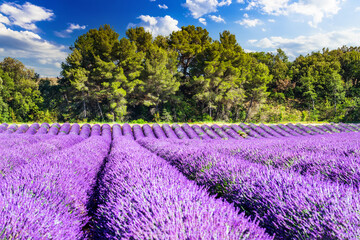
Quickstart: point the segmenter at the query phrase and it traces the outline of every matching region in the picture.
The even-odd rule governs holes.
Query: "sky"
[[[344,45],[351,46],[360,46],[360,0],[181,0],[177,1],[165,0],[53,0],[5,1],[0,0],[0,62],[6,57],[13,57],[23,62],[28,68],[32,68],[43,77],[55,77],[60,76],[61,66],[70,52],[69,48],[79,36],[94,28],[98,28],[102,25],[109,24],[121,37],[125,37],[125,33],[128,28],[141,26],[154,35],[168,35],[184,26],[191,25],[200,26],[207,29],[212,39],[218,40],[221,32],[228,30],[235,35],[238,42],[245,51],[255,51],[274,52],[279,48],[283,49],[292,61],[299,55],[305,55],[314,51],[320,51],[324,48],[335,49]]]

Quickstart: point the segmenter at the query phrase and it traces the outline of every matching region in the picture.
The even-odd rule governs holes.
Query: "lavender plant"
[[[142,138],[145,137],[144,133],[142,129],[139,125],[134,125],[132,129],[133,129],[134,134],[134,138],[137,140]]]
[[[190,139],[186,132],[177,124],[173,124],[172,127],[172,128],[179,139]],[[195,134],[197,133],[192,132]]]
[[[77,145],[55,153],[49,156],[43,155],[33,159],[27,166],[18,168],[8,175],[0,183],[0,239],[82,239],[86,238],[86,233],[82,229],[89,220],[87,213],[87,205],[96,181],[97,174],[100,169],[109,150],[110,142],[99,136],[93,136],[82,142]],[[80,136],[71,136],[75,138]],[[64,137],[58,136],[59,139]]]
[[[256,223],[250,220],[242,214],[238,215],[236,211],[231,204],[209,197],[205,191],[190,181],[164,160],[158,157],[141,147],[136,142],[119,138],[114,140],[110,155],[104,171],[104,178],[100,187],[100,197],[93,235],[95,239],[271,239]],[[149,141],[153,141],[155,139],[141,138]]]
[[[187,134],[190,139],[200,139],[200,137],[196,131],[191,127],[187,124],[183,124],[182,127],[182,128],[186,134]]]
[[[248,215],[258,219],[262,227],[266,228],[268,233],[275,234],[277,239],[355,239],[360,233],[360,216],[353,213],[360,212],[360,194],[352,188],[339,184],[320,180],[316,177],[310,176],[305,176],[292,172],[283,171],[259,164],[252,163],[247,160],[226,155],[210,149],[198,149],[195,142],[192,146],[187,145],[173,144],[159,140],[154,142],[143,138],[139,143],[170,162],[189,178],[194,180],[198,184],[209,188],[209,192],[225,199],[234,204]]]

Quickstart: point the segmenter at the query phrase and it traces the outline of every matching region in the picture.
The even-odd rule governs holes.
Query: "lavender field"
[[[285,124],[268,125],[260,124],[204,125],[172,124],[134,125],[124,124],[104,125],[54,124],[10,125],[3,123],[0,128],[0,239],[360,239],[360,124],[329,124],[319,125]]]

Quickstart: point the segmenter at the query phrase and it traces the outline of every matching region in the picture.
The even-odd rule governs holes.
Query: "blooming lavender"
[[[120,125],[118,124],[114,124],[112,127],[112,135],[113,135],[112,137],[113,139],[119,137],[123,136],[122,134],[122,130]]]
[[[267,138],[271,138],[275,136],[271,134],[270,134],[266,131],[260,126],[258,126],[252,123],[251,123],[247,125],[249,126],[248,127],[252,129],[255,132],[261,136]]]
[[[91,136],[100,136],[101,134],[101,126],[98,124],[94,124],[91,129],[90,137]]]
[[[26,132],[26,134],[31,135],[32,135],[36,134],[38,130],[40,127],[41,126],[37,123],[33,123],[28,129]]]
[[[17,130],[13,133],[18,134],[22,134],[26,132],[28,130],[29,126],[26,124],[22,124],[21,126],[17,128]]]
[[[160,125],[156,123],[154,124],[153,124],[152,128],[154,133],[157,138],[162,139],[167,138],[167,137],[163,130],[160,126]]]
[[[280,134],[282,136],[286,137],[295,136],[299,136],[299,134],[291,129],[290,129],[284,125],[280,124],[277,125],[271,124],[268,126],[273,130]]]
[[[59,132],[60,128],[60,124],[58,123],[53,123],[50,128],[47,134],[52,135],[57,135]]]
[[[80,125],[76,123],[74,123],[74,125],[73,123],[69,132],[69,134],[79,135],[80,131]]]
[[[215,133],[223,139],[225,140],[233,138],[235,138],[231,135],[230,135],[219,126],[217,124],[213,124],[211,127]],[[228,128],[229,130],[229,127]]]
[[[133,126],[134,138],[137,140],[141,138],[145,137],[144,133],[142,129],[139,125],[135,125]]]
[[[4,130],[4,134],[10,134],[14,133],[17,129],[18,128],[17,124],[13,124],[9,126],[5,132]]]
[[[71,126],[69,123],[64,123],[60,128],[58,134],[59,135],[65,135],[69,134]]]
[[[113,143],[110,156],[104,170],[104,177],[100,186],[100,197],[94,225],[94,239],[271,239],[265,232],[243,214],[238,214],[232,205],[208,196],[206,192],[181,174],[164,160],[146,150],[133,141],[121,138],[116,138]],[[149,141],[153,141],[155,139],[141,138]]]
[[[110,142],[105,141],[103,137],[97,136],[93,136],[74,146],[47,156],[40,156],[32,160],[28,165],[16,169],[2,181],[0,181],[0,224],[1,228],[0,235],[0,239],[83,239],[86,235],[83,228],[89,219],[87,215],[87,208],[93,187],[96,182],[97,174],[100,169],[109,150]],[[64,138],[60,136],[56,138]]]
[[[297,125],[296,123],[296,127],[297,127],[301,130],[309,134],[313,135],[324,134],[324,132],[314,128],[310,125],[303,125],[298,123]]]
[[[106,141],[111,142],[112,138],[111,126],[108,124],[103,124],[101,127],[101,135]]]
[[[336,183],[319,180],[319,178],[311,176],[303,176],[297,173],[283,171],[218,152],[217,150],[196,148],[197,142],[192,145],[184,144],[172,144],[168,141],[150,141],[142,138],[138,143],[167,160],[187,176],[198,184],[209,188],[209,192],[225,199],[244,211],[250,216],[258,218],[262,227],[266,228],[268,233],[275,234],[275,238],[284,239],[355,239],[360,233],[360,216],[353,213],[360,212],[360,194],[352,188]]]
[[[177,124],[174,123],[172,126],[172,128],[179,139],[189,139],[189,137],[186,132],[185,132],[183,128],[182,128]],[[197,133],[191,132],[195,134],[194,136],[193,134],[194,138],[196,134]]]
[[[186,123],[182,125],[182,128],[186,134],[187,134],[190,139],[200,139],[200,137],[196,131],[191,127],[187,124]]]
[[[205,139],[207,140],[212,138],[207,134],[206,133],[202,128],[197,125],[193,125],[192,128],[201,139]]]
[[[45,123],[41,124],[41,125],[36,134],[46,134],[50,128],[50,125],[48,123]]]
[[[242,137],[235,131],[229,126],[228,125],[224,125],[221,127],[224,132],[229,136],[229,139],[233,138],[239,140],[244,138]]]
[[[6,123],[2,123],[0,126],[0,134],[4,132],[4,130],[5,132],[8,126],[8,124]]]
[[[274,137],[282,137],[287,136],[285,137],[289,136],[282,133],[280,133],[277,131],[264,124],[260,124],[259,127],[260,128],[265,132],[271,136]]]
[[[178,137],[174,131],[169,125],[170,124],[164,124],[163,123],[162,128],[167,137],[168,138],[172,138],[177,139]]]
[[[248,126],[243,123],[241,123],[238,125],[232,124],[231,127],[240,135],[245,138],[249,137],[247,136],[254,138],[261,138],[262,136],[260,135]]]
[[[88,124],[84,124],[83,126],[82,124],[81,130],[79,136],[83,137],[84,138],[88,138],[90,136],[91,132],[91,126]]]
[[[122,127],[123,136],[126,138],[128,138],[132,140],[134,139],[134,137],[131,126],[129,124],[125,123]]]
[[[4,175],[11,171],[15,168],[19,166],[27,164],[36,158],[43,155],[47,155],[53,152],[67,148],[72,146],[82,141],[84,137],[80,137],[75,135],[70,135],[60,136],[54,137],[53,135],[49,135],[48,139],[42,138],[47,140],[43,141],[36,141],[30,145],[31,142],[16,146],[9,149],[0,150],[1,161],[0,162],[0,174]]]
[[[221,137],[212,130],[208,125],[204,124],[202,125],[201,126],[201,127],[206,134],[212,139],[220,139]]]
[[[144,124],[142,128],[145,136],[146,137],[153,138],[157,138],[156,137],[154,133],[152,128],[147,124],[145,124],[145,126]]]

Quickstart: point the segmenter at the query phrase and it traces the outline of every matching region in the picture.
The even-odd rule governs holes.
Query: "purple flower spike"
[[[148,124],[144,124],[142,128],[144,133],[145,137],[153,138],[157,138],[156,137],[154,134],[153,130]]]
[[[142,129],[139,125],[133,125],[132,129],[133,129],[134,134],[134,138],[137,140],[142,138],[145,137],[145,136]]]
[[[125,123],[122,127],[123,136],[126,138],[133,140],[134,138],[134,137],[131,126],[129,124]]]
[[[80,125],[76,123],[75,123],[73,124],[72,124],[69,134],[79,135],[80,129]]]
[[[121,126],[118,124],[114,124],[112,127],[112,134],[113,134],[112,138],[114,139],[120,137],[122,137],[123,136]]]

